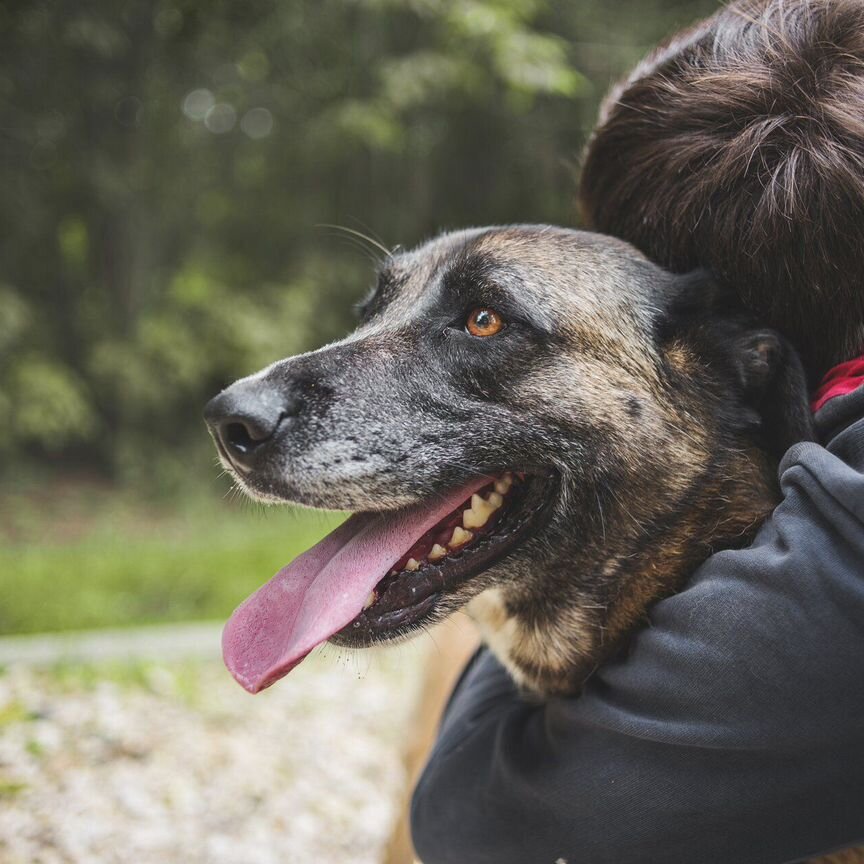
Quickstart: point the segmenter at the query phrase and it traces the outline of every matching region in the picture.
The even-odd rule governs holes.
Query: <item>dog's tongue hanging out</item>
[[[434,503],[423,503],[398,511],[355,514],[315,546],[286,566],[234,611],[224,630],[222,644],[225,663],[232,675],[248,692],[257,693],[290,672],[310,651],[347,625],[360,613],[371,591],[417,540],[475,492],[489,482],[489,478],[478,478],[472,483],[434,499]]]

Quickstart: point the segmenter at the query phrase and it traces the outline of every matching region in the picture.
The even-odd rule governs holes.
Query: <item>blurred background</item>
[[[74,4],[34,0],[0,4],[0,502],[0,637],[221,619],[255,587],[336,523],[340,517],[258,508],[236,498],[218,468],[201,417],[202,405],[225,384],[280,357],[312,348],[352,328],[352,306],[368,290],[382,247],[409,246],[445,228],[517,221],[575,224],[574,194],[579,155],[609,85],[664,35],[714,10],[711,0],[252,0],[178,0],[83,0]],[[18,861],[112,860],[99,830],[75,840],[40,816],[68,805],[70,765],[82,767],[95,794],[112,787],[98,771],[146,762],[156,745],[123,741],[132,698],[139,717],[178,712],[190,740],[221,742],[203,750],[199,793],[209,784],[211,749],[244,776],[245,756],[227,727],[248,722],[251,701],[234,704],[226,677],[210,658],[152,659],[114,635],[92,654],[71,647],[0,652],[0,859]],[[289,699],[301,739],[312,711],[325,750],[340,736],[325,725],[348,692],[355,713],[374,696],[397,722],[412,664],[387,656],[359,687],[355,680],[368,661],[325,656],[304,676],[303,712]],[[261,857],[247,832],[242,852],[169,831],[151,860],[269,860],[274,819],[262,818]],[[205,817],[179,792],[166,804],[158,780],[153,800],[105,798],[107,810],[166,825],[178,806],[200,830]],[[375,860],[388,814],[376,803],[350,858],[318,849],[321,860]],[[378,754],[364,775],[379,793],[398,786],[399,765]],[[380,715],[368,714],[369,733],[388,754],[399,751]],[[82,755],[70,743],[91,720],[97,743]],[[280,828],[288,839],[319,834],[312,807],[305,828]],[[209,816],[231,835],[231,796]],[[218,631],[201,630],[217,654]],[[331,694],[309,707],[308,691]],[[170,630],[150,641],[171,646]],[[149,860],[146,844],[137,846],[137,861]],[[117,788],[134,788],[121,770]]]

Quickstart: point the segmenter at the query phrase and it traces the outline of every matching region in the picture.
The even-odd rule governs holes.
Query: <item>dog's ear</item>
[[[700,333],[699,339],[732,363],[743,398],[744,416],[739,418],[743,425],[760,429],[767,450],[778,460],[793,443],[816,439],[809,404],[807,380],[801,361],[791,344],[775,330],[754,328],[750,315],[743,310],[735,292],[721,285],[705,270],[697,270],[681,275],[668,274],[655,299],[655,336],[661,344],[681,332]]]
[[[746,402],[758,415],[766,445],[773,456],[779,460],[791,445],[798,442],[816,440],[809,401],[806,375],[797,353],[788,341],[775,331],[766,329],[748,331],[734,340],[733,359]]]
[[[683,274],[663,273],[662,279],[656,283],[653,296],[655,337],[658,344],[664,344],[677,333],[691,326],[694,321],[723,317],[739,305],[733,293],[719,284],[706,270],[700,269]]]

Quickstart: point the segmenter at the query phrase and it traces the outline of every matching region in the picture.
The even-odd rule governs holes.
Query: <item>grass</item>
[[[222,618],[288,561],[313,544],[340,521],[341,516],[280,508],[261,509],[221,498],[218,492],[192,494],[171,502],[142,501],[102,486],[77,482],[64,487],[53,483],[50,489],[33,488],[0,498],[0,634],[17,634]]]

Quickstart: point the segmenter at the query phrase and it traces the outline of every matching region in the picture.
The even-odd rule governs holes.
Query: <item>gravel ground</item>
[[[217,660],[129,661],[97,664],[76,662],[41,669],[12,664],[0,676],[0,860],[5,864],[53,864],[57,862],[160,864],[287,864],[311,862],[362,864],[377,862],[389,831],[403,776],[399,755],[406,718],[414,699],[424,647],[408,646],[339,657],[334,649],[310,658],[281,683],[254,698],[242,692]]]

